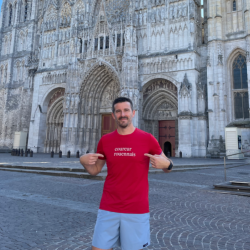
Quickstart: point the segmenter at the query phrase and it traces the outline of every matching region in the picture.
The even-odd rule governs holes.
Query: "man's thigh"
[[[120,242],[122,250],[139,250],[150,245],[150,225],[149,218],[150,220],[150,215],[151,214],[148,213],[144,214],[122,214],[121,218],[120,229]]]
[[[99,209],[93,237],[92,243],[93,249],[111,249],[117,246],[120,246],[120,234],[119,230],[120,226],[120,214],[112,212],[101,210]]]

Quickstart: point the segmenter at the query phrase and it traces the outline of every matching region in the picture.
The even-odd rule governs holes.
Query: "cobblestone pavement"
[[[91,241],[104,181],[58,177],[3,171],[0,175],[0,250],[11,249],[17,250],[28,249],[36,250],[45,249],[57,250],[62,249],[91,249]],[[184,249],[236,250],[241,249],[250,250],[250,197],[226,194],[212,189],[212,185],[224,181],[223,167],[216,168],[185,172],[178,172],[167,174],[149,175],[150,191],[151,231],[151,245],[147,249],[177,250]],[[250,178],[250,165],[227,169],[228,180]]]

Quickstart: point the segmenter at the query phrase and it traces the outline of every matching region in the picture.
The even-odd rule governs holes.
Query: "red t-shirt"
[[[132,134],[126,135],[120,135],[117,130],[102,137],[98,144],[97,153],[103,154],[106,157],[98,159],[106,160],[107,166],[107,177],[104,186],[103,193],[100,205],[100,209],[112,212],[126,213],[141,214],[149,212],[149,202],[148,198],[149,186],[148,182],[149,158],[143,155],[146,153],[160,155],[162,151],[156,139],[150,134],[136,128]]]

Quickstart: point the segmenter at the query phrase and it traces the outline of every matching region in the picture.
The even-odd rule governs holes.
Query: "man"
[[[93,238],[92,246],[92,250],[102,250],[111,249],[116,246],[121,246],[122,250],[139,250],[149,245],[150,241],[149,209],[148,192],[149,188],[148,181],[149,159],[153,168],[162,169],[166,173],[170,172],[173,165],[171,161],[164,155],[156,139],[150,134],[136,128],[132,125],[132,120],[135,115],[132,102],[129,98],[120,97],[113,101],[113,111],[112,115],[117,124],[117,130],[102,137],[98,144],[96,154],[86,154],[80,158],[80,162],[91,175],[96,175],[100,173],[106,161],[107,162],[108,174],[105,182]]]

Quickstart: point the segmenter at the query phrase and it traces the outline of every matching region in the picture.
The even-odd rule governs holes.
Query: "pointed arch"
[[[45,15],[45,21],[52,21],[57,19],[57,11],[54,5],[52,4],[50,4],[47,9]]]
[[[66,18],[68,21],[68,18],[71,18],[72,14],[71,16],[72,9],[71,11],[71,7],[69,3],[70,2],[65,1],[62,5],[60,15],[62,18]]]
[[[246,110],[250,107],[249,98],[249,94],[248,83],[246,68],[246,53],[241,47],[236,47],[229,56],[227,60],[227,68],[228,66],[227,75],[227,82],[229,86],[226,86],[227,94],[228,97],[225,105],[226,105],[228,113],[229,120],[228,122],[230,123],[235,120],[249,119],[249,111]],[[245,82],[242,86],[242,78]]]
[[[78,0],[75,5],[75,14],[77,14],[81,15],[85,13],[85,6],[83,0]]]

